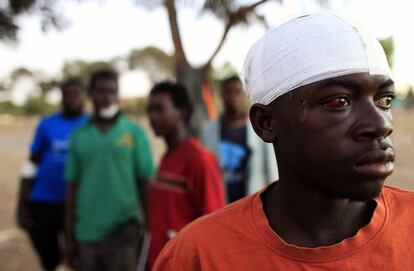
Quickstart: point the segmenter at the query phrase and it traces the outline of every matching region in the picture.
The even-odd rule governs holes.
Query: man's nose
[[[375,140],[385,138],[392,134],[393,130],[392,119],[392,115],[390,111],[383,110],[376,105],[373,100],[364,102],[358,106],[357,111],[357,122],[354,131],[354,135],[355,139],[359,141],[370,140]]]
[[[114,95],[111,93],[104,92],[102,96],[103,100],[104,101],[110,103],[115,100],[115,95]]]

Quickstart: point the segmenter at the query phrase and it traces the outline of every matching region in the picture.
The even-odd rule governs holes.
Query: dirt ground
[[[37,119],[16,119],[5,116],[0,116],[0,230],[0,270],[5,271],[18,271],[27,270],[36,271],[41,269],[25,234],[15,226],[15,210],[17,194],[18,172],[23,160],[27,157],[28,151],[28,147]],[[395,110],[394,115],[394,141],[397,151],[397,157],[395,173],[389,179],[387,183],[401,188],[414,189],[414,111]],[[150,134],[154,153],[157,161],[165,148],[161,140],[154,138],[153,134]],[[143,125],[148,128],[148,124],[144,121]]]

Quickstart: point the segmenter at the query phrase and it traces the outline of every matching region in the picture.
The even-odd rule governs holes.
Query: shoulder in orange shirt
[[[370,223],[359,230],[356,235],[332,246],[313,248],[303,248],[285,243],[270,227],[262,208],[261,193],[257,193],[241,200],[213,214],[201,218],[182,230],[179,235],[170,242],[161,253],[153,270],[157,271],[178,270],[184,271],[213,270],[236,270],[240,271],[249,270],[273,271],[284,270],[412,270],[414,263],[414,246],[411,231],[414,227],[414,193],[386,186],[376,200],[377,206]]]

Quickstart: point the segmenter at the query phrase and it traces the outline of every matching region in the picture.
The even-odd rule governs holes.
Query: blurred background
[[[395,126],[394,139],[397,150],[396,172],[389,178],[388,183],[404,188],[414,189],[413,165],[414,157],[414,100],[413,89],[414,39],[412,33],[414,2],[399,0],[283,0],[230,0],[226,1],[192,0],[34,0],[1,0],[0,5],[0,214],[0,270],[41,270],[25,235],[15,226],[15,209],[20,166],[27,156],[34,128],[40,117],[59,108],[60,98],[59,83],[66,78],[79,75],[86,80],[91,72],[104,67],[111,67],[120,73],[121,104],[124,111],[146,127],[151,137],[152,146],[157,162],[165,148],[161,140],[156,139],[149,128],[145,113],[146,96],[153,82],[169,78],[177,78],[188,85],[193,101],[197,106],[193,127],[203,119],[216,117],[220,109],[218,81],[234,73],[240,73],[247,50],[268,28],[276,25],[278,21],[298,13],[327,9],[353,17],[379,38],[387,54],[397,89],[397,97],[393,107]]]

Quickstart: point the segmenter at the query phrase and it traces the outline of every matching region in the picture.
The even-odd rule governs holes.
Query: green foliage
[[[26,103],[23,107],[23,113],[26,115],[41,115],[49,113],[56,109],[55,108],[55,107],[46,102],[44,96],[33,96],[28,99]]]
[[[147,97],[140,97],[142,98],[128,99],[121,100],[120,105],[123,112],[129,115],[138,116],[144,116],[146,115]]]
[[[11,79],[14,81],[21,77],[28,76],[30,77],[33,76],[33,72],[29,70],[28,69],[23,67],[20,67],[13,70],[10,75]]]
[[[63,76],[62,76],[64,81],[65,80],[71,77],[79,77],[86,84],[89,80],[90,75],[94,72],[98,70],[105,69],[114,69],[114,67],[108,62],[101,61],[91,62],[86,62],[82,60],[73,60],[75,61],[71,61],[65,62],[62,71]]]
[[[257,2],[261,2],[259,0],[255,1],[228,0],[206,0],[202,1],[174,0],[175,4],[177,8],[182,7],[188,7],[190,6],[198,10],[200,14],[208,12],[214,15],[221,20],[226,24],[231,20],[237,19],[240,22],[244,23],[248,23],[248,19],[253,19],[266,24],[264,17],[259,15],[255,12],[247,14],[249,16],[233,16],[238,12],[241,7],[246,7]],[[159,0],[135,0],[135,3],[151,10],[162,5],[166,6],[165,5],[165,1]]]
[[[222,66],[215,69],[213,70],[211,78],[215,81],[220,81],[228,77],[239,73],[235,67],[229,62],[225,62]]]
[[[3,91],[5,91],[7,89],[4,83],[2,82],[0,82],[0,92]]]
[[[228,77],[239,74],[238,70],[229,62],[225,62],[222,66],[215,69],[211,69],[208,75],[209,80],[212,88],[215,93],[220,93],[220,91],[221,81]]]
[[[52,79],[50,80],[40,81],[38,84],[42,91],[42,93],[45,93],[51,90],[60,85],[60,82],[58,80]]]
[[[237,0],[206,0],[203,7],[202,12],[210,12],[225,23],[227,26],[228,24],[235,25],[239,23],[248,24],[254,22],[258,22],[263,24],[267,29],[268,24],[264,16],[255,12],[251,12],[256,8],[254,7],[268,1],[266,0],[249,1],[249,2]],[[277,1],[281,3],[281,0]]]
[[[16,40],[19,29],[18,18],[21,15],[25,13],[34,13],[39,15],[40,19],[40,26],[43,31],[45,31],[52,27],[59,29],[63,28],[67,23],[61,14],[56,10],[58,1],[53,0],[9,0],[7,1],[2,1],[0,5],[0,40]]]
[[[405,100],[405,104],[406,108],[414,108],[414,92],[412,87],[410,87],[406,95]]]
[[[23,106],[18,106],[14,104],[10,101],[6,101],[0,102],[0,114],[8,114],[16,116],[23,116],[42,115],[50,113],[57,109],[56,107],[46,102],[44,96],[31,96],[26,102]]]
[[[237,10],[238,6],[235,0],[206,0],[204,4],[203,10],[207,11],[211,11],[214,14],[219,18],[223,19],[227,19],[230,13],[234,12]]]
[[[14,16],[7,11],[7,10],[0,8],[0,40],[15,40],[16,38],[16,34],[19,28],[18,27],[14,21]]]
[[[394,46],[394,42],[393,37],[389,37],[387,38],[381,39],[379,40],[384,50],[387,57],[387,60],[391,68],[393,66],[393,62]]]
[[[23,108],[15,105],[12,102],[8,101],[2,101],[4,102],[0,102],[0,114],[6,114],[15,115],[20,116],[18,115],[23,115]]]
[[[145,70],[150,78],[151,81],[154,82],[164,79],[173,75],[174,74],[173,57],[167,54],[163,51],[156,47],[150,46],[142,49],[136,49],[131,51],[127,57],[128,63],[130,69],[135,69],[137,68]]]

